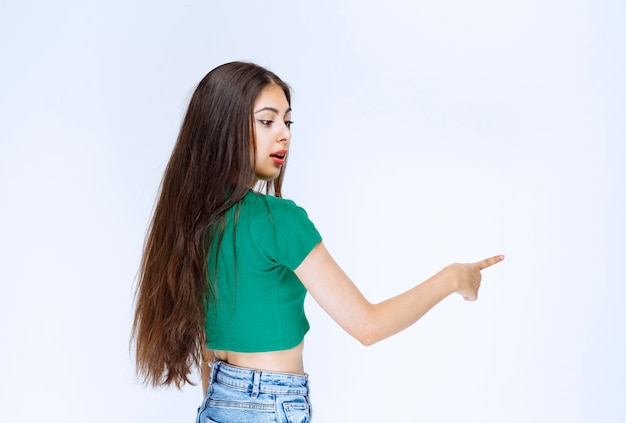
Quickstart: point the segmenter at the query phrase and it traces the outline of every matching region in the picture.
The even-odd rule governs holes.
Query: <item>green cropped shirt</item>
[[[321,237],[304,210],[291,201],[249,191],[241,201],[227,211],[223,239],[215,261],[215,255],[209,254],[208,262],[209,280],[215,294],[208,304],[205,323],[206,347],[210,349],[243,352],[262,352],[283,350],[297,346],[310,328],[304,312],[305,288],[293,272],[316,245],[321,241]]]

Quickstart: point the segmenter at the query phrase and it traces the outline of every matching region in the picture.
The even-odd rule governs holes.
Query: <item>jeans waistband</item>
[[[301,375],[260,370],[245,368],[234,366],[219,360],[216,360],[211,363],[211,383],[216,381],[239,389],[249,391],[253,398],[260,393],[277,394],[284,394],[307,395],[309,391],[308,382],[308,375]]]

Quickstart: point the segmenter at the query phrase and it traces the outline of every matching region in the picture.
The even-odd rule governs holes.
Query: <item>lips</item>
[[[287,150],[280,150],[270,154],[270,156],[274,161],[276,163],[281,165],[284,164],[287,153]]]

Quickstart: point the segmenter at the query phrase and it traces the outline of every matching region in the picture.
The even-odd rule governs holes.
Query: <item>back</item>
[[[249,191],[239,203],[227,211],[224,235],[216,262],[215,256],[209,253],[208,267],[216,293],[207,310],[205,323],[206,347],[210,349],[244,352],[262,352],[283,350],[295,347],[302,341],[309,327],[304,311],[304,298],[307,291],[293,272],[322,238],[304,210],[291,201]]]

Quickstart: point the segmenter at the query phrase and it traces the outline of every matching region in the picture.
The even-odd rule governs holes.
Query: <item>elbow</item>
[[[384,337],[381,337],[377,330],[373,327],[368,327],[370,328],[365,328],[359,333],[354,336],[363,346],[370,346],[375,344],[380,341]]]
[[[372,346],[388,336],[385,333],[385,326],[382,322],[384,321],[376,311],[376,306],[372,306],[371,313],[368,314],[359,319],[360,323],[351,334],[356,339],[364,346]]]
[[[367,347],[373,345],[379,341],[375,339],[367,337],[368,338],[359,338],[358,340],[363,346]]]

